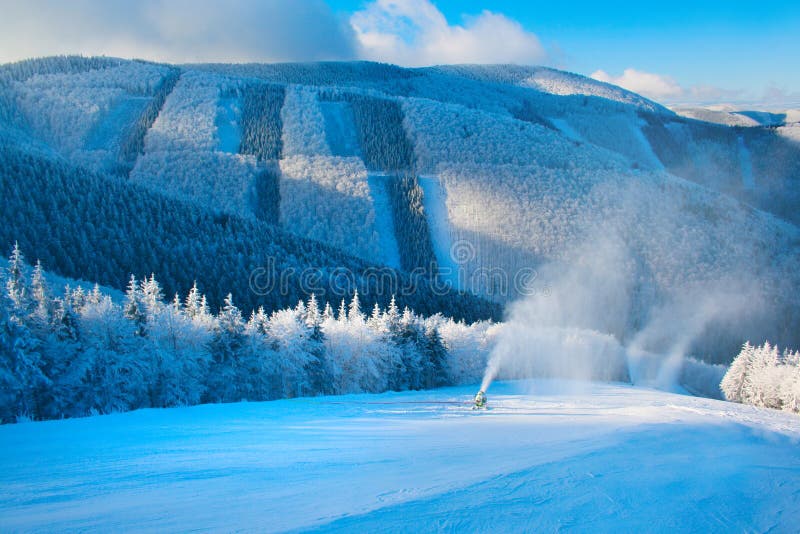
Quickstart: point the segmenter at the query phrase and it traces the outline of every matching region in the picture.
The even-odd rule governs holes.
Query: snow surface
[[[461,266],[453,259],[453,242],[446,202],[446,194],[438,176],[420,176],[418,180],[423,193],[423,204],[429,227],[433,247],[441,278],[457,289],[463,289],[459,282],[461,278]]]
[[[241,133],[239,125],[240,116],[241,116],[239,99],[234,97],[220,98],[216,117],[217,135],[219,140],[218,151],[233,154],[238,154],[241,142]]]
[[[1,426],[0,432],[0,522],[4,530],[65,531],[283,531],[302,530],[370,532],[377,531],[633,531],[666,532],[795,531],[800,510],[800,417],[780,412],[626,386],[534,381],[494,384],[489,391],[489,411],[472,412],[468,405],[475,388],[453,388],[423,392],[315,398],[142,411],[81,419]]]
[[[320,102],[319,104],[324,118],[326,138],[328,145],[335,156],[347,157],[352,156],[362,157],[358,139],[356,132],[354,115],[352,107],[348,102]]]
[[[751,190],[755,188],[755,183],[753,173],[751,155],[749,150],[742,136],[738,136],[737,141],[739,152],[739,158],[741,167],[742,181],[742,186],[746,189]]]
[[[386,182],[389,176],[378,174],[368,174],[369,193],[373,200],[373,208],[375,216],[375,229],[378,235],[379,246],[383,254],[383,263],[397,269],[401,268],[399,247],[397,242],[390,199]]]
[[[573,128],[569,124],[565,119],[561,118],[549,118],[548,120],[562,133],[568,138],[574,141],[579,142],[584,142],[584,141],[580,134]]]
[[[121,135],[137,120],[151,99],[150,97],[134,96],[125,96],[120,98],[88,132],[84,148],[88,150],[112,150],[118,147]]]

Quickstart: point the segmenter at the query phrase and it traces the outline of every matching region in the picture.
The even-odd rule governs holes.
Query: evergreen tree
[[[312,293],[306,308],[307,312],[305,325],[308,330],[307,350],[311,359],[305,367],[312,394],[319,394],[326,395],[332,393],[332,374],[325,350],[325,340],[322,328],[322,318],[315,295]]]
[[[744,391],[745,383],[745,379],[751,366],[755,348],[747,341],[743,346],[741,351],[731,364],[722,381],[720,387],[726,399],[733,402],[743,402],[745,397]]]
[[[309,299],[308,305],[306,307],[306,324],[311,327],[320,325],[322,321],[318,302],[314,293],[312,293]]]
[[[34,302],[36,319],[40,324],[45,325],[50,322],[52,303],[49,288],[48,288],[41,262],[37,261],[36,265],[32,274],[31,281],[31,285],[32,297]]]
[[[381,310],[379,304],[376,302],[373,307],[373,309],[369,318],[367,321],[367,325],[373,330],[379,333],[384,333],[386,329],[384,319],[384,315]]]
[[[207,393],[211,402],[228,402],[241,400],[240,390],[236,380],[238,358],[243,347],[245,326],[240,310],[234,305],[232,296],[230,293],[225,299],[224,304],[218,316],[215,329],[209,344],[209,352],[211,357]]]
[[[196,280],[193,285],[188,294],[185,303],[185,313],[191,318],[195,318],[203,313],[203,309],[202,296],[199,291]]]
[[[323,321],[329,320],[330,319],[332,320],[335,316],[335,315],[331,306],[329,302],[326,302],[323,313]]]
[[[144,306],[144,312],[151,322],[159,312],[163,306],[164,295],[161,286],[157,281],[152,273],[150,277],[142,281],[141,286],[141,299]]]
[[[425,389],[430,389],[444,386],[449,384],[447,364],[447,351],[442,341],[438,330],[435,325],[431,324],[426,327],[423,340],[423,353],[425,357],[423,372],[423,381]]]
[[[142,337],[146,337],[147,331],[146,327],[147,321],[147,317],[143,300],[143,294],[134,276],[131,275],[125,299],[124,310],[124,314],[127,319],[133,322],[135,329],[135,335]]]
[[[8,297],[16,308],[24,313],[31,311],[31,300],[30,291],[25,273],[26,269],[24,257],[18,244],[16,242],[8,261],[6,284],[6,289]]]
[[[360,298],[359,300],[358,290],[356,289],[354,293],[350,303],[348,312],[347,317],[351,322],[359,322],[363,321],[363,316],[361,311]]]
[[[22,294],[23,290],[11,283],[7,283],[8,292],[0,292],[0,422],[6,423],[15,422],[21,417],[40,418],[42,411],[37,393],[47,382],[46,376],[42,373],[38,343],[31,333],[14,313],[18,304],[11,299],[11,290],[17,290],[17,298]],[[9,268],[9,276],[14,276],[14,272]]]

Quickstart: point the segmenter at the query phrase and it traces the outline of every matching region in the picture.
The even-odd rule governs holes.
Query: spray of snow
[[[747,307],[757,305],[758,295],[740,276],[716,282],[688,283],[672,294],[656,296],[642,278],[641,267],[625,242],[607,229],[593,233],[564,260],[543,266],[527,298],[512,304],[491,353],[480,389],[486,392],[495,378],[516,379],[535,377],[556,377],[584,381],[627,381],[673,391],[681,391],[680,378],[686,356],[695,348],[695,342],[710,326],[730,323]]]

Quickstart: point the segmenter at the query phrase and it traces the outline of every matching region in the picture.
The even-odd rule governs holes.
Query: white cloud
[[[500,14],[484,11],[480,15],[464,17],[464,25],[450,25],[442,13],[428,0],[376,0],[351,16],[350,21],[360,45],[360,54],[363,58],[409,66],[462,63],[504,63],[535,64],[543,62],[546,57],[545,51],[536,35],[525,30],[519,23]]]
[[[632,68],[624,69],[622,76],[613,76],[602,70],[599,70],[591,74],[592,78],[600,81],[613,84],[650,98],[658,100],[665,99],[675,99],[680,98],[685,95],[685,90],[674,80],[667,76],[641,71]]]
[[[172,62],[211,61],[296,61],[336,59],[353,59],[356,55],[356,41],[347,21],[337,17],[323,0],[69,0],[27,0],[23,2],[12,0],[0,0],[0,63],[38,56],[73,53],[133,57]]]

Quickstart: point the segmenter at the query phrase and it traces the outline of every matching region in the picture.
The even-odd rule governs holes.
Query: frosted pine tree
[[[310,361],[305,367],[312,394],[332,394],[332,372],[326,355],[322,325],[322,318],[315,295],[312,293],[306,308],[306,316],[305,325],[308,330],[308,339],[306,349],[311,357]]]
[[[26,312],[30,310],[31,306],[30,288],[28,287],[26,275],[26,266],[24,262],[24,257],[19,246],[16,242],[8,261],[6,284],[6,289],[8,297],[13,305],[19,310]]]
[[[733,402],[744,402],[744,390],[746,377],[752,364],[755,349],[748,341],[743,345],[742,349],[732,363],[721,382],[720,387],[726,399]]]
[[[145,313],[149,321],[153,321],[164,306],[164,297],[162,289],[160,285],[155,278],[154,274],[151,274],[150,278],[143,280],[141,284],[141,295]]]
[[[364,318],[361,309],[360,298],[359,300],[358,290],[356,289],[351,300],[348,311],[347,317],[349,321],[354,322],[363,322]]]
[[[333,319],[335,315],[333,310],[329,302],[326,302],[323,313],[322,318],[323,322],[330,319]]]
[[[744,395],[745,402],[759,406],[774,408],[780,408],[780,395],[778,389],[780,380],[779,358],[778,348],[765,341],[764,346],[756,348],[750,368],[745,378]]]
[[[449,384],[447,364],[447,352],[438,330],[434,323],[426,326],[423,341],[423,353],[425,357],[423,372],[423,383],[425,388],[430,389],[444,386]]]
[[[128,319],[110,297],[106,297],[97,304],[87,304],[79,313],[80,330],[83,334],[82,347],[82,362],[91,369],[81,379],[86,378],[82,411],[95,410],[100,413],[107,413],[130,410],[149,406],[147,383],[151,371],[149,358],[145,357],[150,351],[150,340],[136,334],[136,324]]]
[[[189,318],[193,319],[203,313],[202,304],[202,296],[199,291],[196,280],[195,281],[186,298],[185,303],[185,312]]]
[[[52,302],[49,289],[46,282],[42,265],[38,260],[31,276],[31,291],[34,307],[35,321],[41,325],[45,325],[49,323],[52,309]]]
[[[133,322],[135,329],[135,335],[142,337],[146,336],[147,331],[146,327],[147,319],[142,291],[139,286],[134,275],[131,275],[126,293],[124,308],[124,314],[127,319]]]
[[[209,400],[219,402],[228,402],[241,400],[236,380],[238,357],[244,343],[244,333],[245,325],[240,311],[233,303],[232,295],[228,294],[218,316],[216,327],[209,343],[209,351],[211,358],[211,366],[209,373],[207,393]]]

